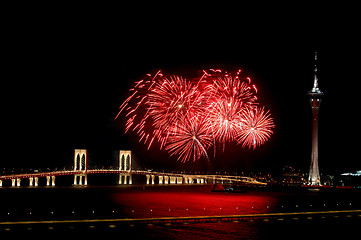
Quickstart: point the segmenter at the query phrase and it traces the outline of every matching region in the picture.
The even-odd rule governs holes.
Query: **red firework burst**
[[[237,139],[238,143],[242,144],[242,147],[246,147],[255,149],[258,145],[259,146],[269,139],[273,133],[273,129],[275,126],[273,120],[270,116],[269,111],[264,112],[264,108],[254,108],[244,115],[242,119],[239,123],[239,127],[240,131],[238,133]]]
[[[207,149],[217,141],[224,144],[230,141],[236,141],[244,147],[254,148],[262,144],[270,138],[274,125],[269,113],[257,107],[256,86],[251,84],[250,78],[241,78],[239,70],[235,75],[219,70],[212,69],[208,71],[203,71],[204,75],[197,81],[189,81],[179,76],[165,76],[159,71],[153,76],[149,74],[143,80],[136,82],[134,88],[130,89],[132,95],[120,106],[120,110],[116,118],[124,111],[127,118],[125,132],[132,131],[137,133],[142,141],[150,147],[156,139],[160,144],[160,148],[164,148],[172,155],[178,155],[178,160],[185,162],[191,160],[195,161],[205,155],[208,159]]]
[[[213,137],[209,134],[205,119],[199,119],[198,117],[194,117],[190,119],[189,117],[184,117],[181,122],[176,125],[178,126],[173,126],[170,134],[167,140],[167,144],[165,149],[169,151],[171,155],[177,154],[180,161],[185,162],[191,160],[196,161],[202,156],[206,156],[208,159],[207,148],[212,145]]]
[[[178,123],[184,115],[189,115],[193,116],[198,114],[202,99],[202,93],[194,86],[192,84],[181,77],[177,76],[170,76],[162,79],[162,81],[158,81],[149,93],[147,102],[148,108],[148,113],[153,120],[153,127],[162,131],[165,133],[170,126]]]
[[[248,109],[253,107],[257,98],[256,98],[254,89],[250,85],[250,78],[241,79],[239,70],[235,76],[225,73],[224,75],[219,69],[214,76],[212,73],[207,76],[212,82],[211,93],[213,98],[208,107],[207,106],[208,113],[208,117],[212,123],[211,126],[213,132],[216,140],[224,143],[228,141],[233,141],[235,138],[239,129],[239,123],[241,120],[242,116]]]

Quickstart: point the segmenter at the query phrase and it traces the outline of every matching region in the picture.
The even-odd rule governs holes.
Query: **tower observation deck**
[[[311,163],[309,172],[308,183],[310,185],[319,185],[321,184],[320,180],[320,176],[318,162],[318,114],[322,97],[324,94],[319,88],[318,84],[317,69],[317,52],[315,52],[314,78],[314,82],[312,90],[308,92],[310,99],[311,106],[313,118],[312,127],[312,144]]]

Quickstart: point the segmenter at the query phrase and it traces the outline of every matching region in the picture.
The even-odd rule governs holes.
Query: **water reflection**
[[[132,186],[72,188],[6,188],[0,189],[0,197],[2,201],[0,208],[0,222],[16,221],[56,220],[137,218],[230,215],[260,213],[285,212],[318,211],[352,209],[361,209],[361,198],[360,193],[345,192],[341,194],[333,192],[279,192],[249,191],[245,193],[223,193],[211,192],[212,185],[145,186]],[[360,225],[361,215],[344,215],[340,216],[320,217],[309,216],[289,217],[280,217],[269,219],[250,219],[227,222],[197,223],[158,223],[148,224],[108,222],[101,222],[52,224],[0,225],[0,234],[13,236],[17,234],[21,235],[25,232],[30,236],[54,234],[68,236],[88,236],[108,234],[119,234],[136,239],[156,238],[161,239],[232,239],[237,238],[252,239],[277,238],[286,239],[297,236],[306,237],[311,233],[319,236],[334,237],[339,231],[344,235],[349,235],[358,229],[355,225]]]
[[[124,214],[128,217],[132,218],[155,217],[195,216],[229,215],[259,213],[265,213],[274,211],[278,201],[277,197],[266,194],[254,192],[252,193],[215,193],[210,191],[210,186],[197,186],[184,188],[177,186],[173,190],[162,188],[152,188],[144,191],[120,192],[111,194],[111,198],[115,204],[124,206]]]

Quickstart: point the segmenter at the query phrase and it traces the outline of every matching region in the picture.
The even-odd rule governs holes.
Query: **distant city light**
[[[346,173],[341,174],[341,175],[346,176],[361,176],[361,170],[357,170],[359,171]]]

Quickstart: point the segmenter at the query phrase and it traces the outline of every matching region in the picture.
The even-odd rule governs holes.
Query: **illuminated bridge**
[[[132,162],[131,151],[123,150],[119,150],[119,163],[117,169],[88,169],[88,153],[86,149],[75,149],[74,160],[74,168],[71,170],[56,171],[48,172],[39,172],[29,173],[13,174],[0,176],[0,188],[5,180],[10,180],[12,188],[21,186],[21,181],[25,179],[27,180],[28,186],[39,186],[39,178],[46,177],[46,186],[55,186],[55,180],[57,176],[74,175],[74,185],[88,185],[87,176],[90,174],[119,174],[119,184],[132,184],[132,175],[144,175],[146,178],[146,184],[155,184],[156,182],[159,184],[191,184],[195,183],[199,184],[220,182],[223,183],[241,182],[246,184],[265,185],[265,183],[260,182],[253,178],[241,176],[219,175],[204,175],[176,173],[170,173],[139,170],[132,170]],[[157,176],[158,181],[155,180]]]

